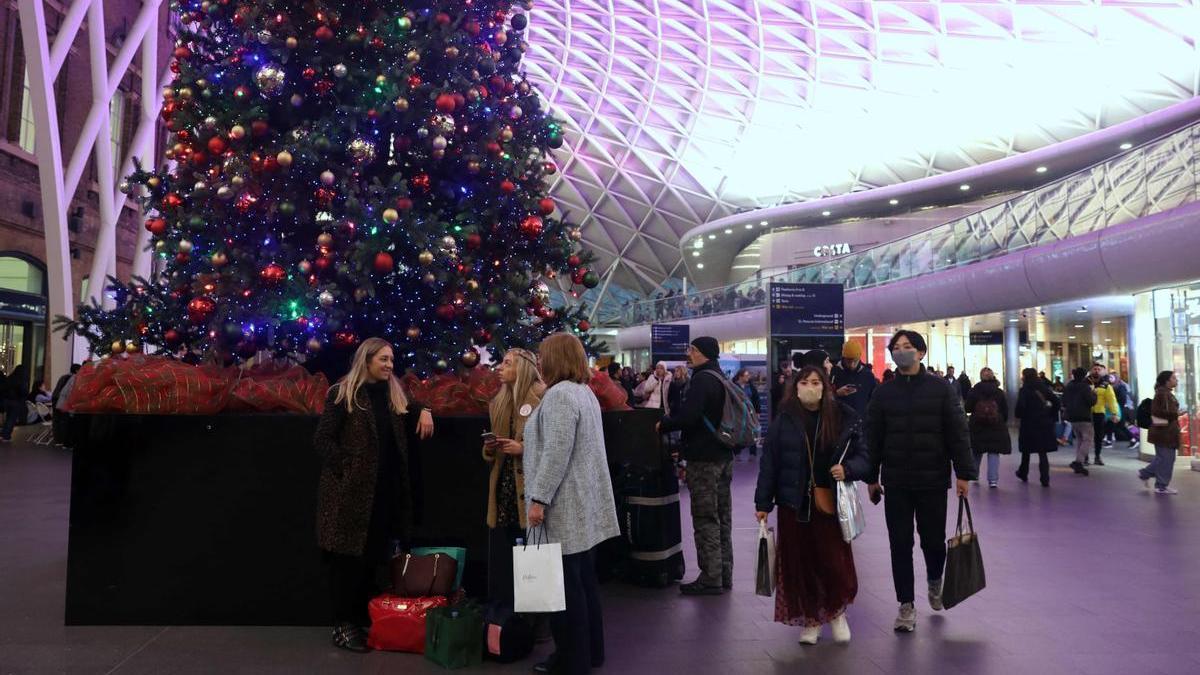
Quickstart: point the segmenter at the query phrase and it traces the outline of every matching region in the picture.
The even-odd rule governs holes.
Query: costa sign
[[[847,243],[836,244],[815,246],[812,251],[814,257],[832,257],[851,254],[851,246]]]

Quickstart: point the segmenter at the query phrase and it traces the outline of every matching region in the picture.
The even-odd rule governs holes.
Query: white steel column
[[[109,306],[103,294],[109,272],[115,274],[115,235],[117,220],[114,216],[114,200],[112,191],[114,170],[111,143],[111,96],[107,95],[108,70],[103,2],[93,0],[88,11],[88,24],[87,29],[92,92],[92,112],[104,111],[99,121],[99,137],[95,143],[95,159],[100,187],[99,194],[100,228],[98,233],[89,276],[90,281],[87,301],[100,300]]]
[[[148,75],[157,72],[157,40],[149,37],[142,44],[141,114],[138,126],[138,134],[131,144],[131,154],[136,153],[145,168],[150,169],[154,167],[155,136],[152,132],[156,126],[156,114],[159,107],[162,88]],[[149,233],[139,221],[134,255],[132,275],[149,279],[151,268],[151,255],[147,248],[149,244]],[[130,169],[123,166],[121,176],[128,175]],[[167,77],[171,76],[169,69],[164,72]],[[155,31],[149,35],[158,36]],[[118,201],[124,201],[123,195]]]
[[[70,195],[62,191],[63,165],[54,88],[55,73],[51,66],[43,0],[19,0],[22,36],[35,126],[35,152],[38,160],[43,224],[45,235],[49,314],[50,320],[59,315],[73,315],[73,300],[67,226],[67,206]],[[68,372],[71,361],[71,349],[68,341],[52,338],[48,340],[47,362],[49,381],[56,381],[59,376]]]

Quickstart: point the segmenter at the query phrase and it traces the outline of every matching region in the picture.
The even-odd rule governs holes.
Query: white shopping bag
[[[561,546],[557,543],[542,543],[534,545],[516,545],[513,550],[514,600],[514,612],[557,612],[566,610],[564,579]]]
[[[773,528],[767,528],[765,521],[760,521],[758,537],[756,541],[756,595],[771,597],[775,591],[776,573],[776,545]]]

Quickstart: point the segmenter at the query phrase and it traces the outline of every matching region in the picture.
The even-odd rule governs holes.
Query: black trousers
[[[947,493],[945,489],[923,490],[909,490],[884,486],[885,515],[888,531],[893,578],[897,600],[901,603],[914,602],[914,570],[912,552],[914,541],[914,519],[927,569],[927,580],[931,581],[941,579],[946,559],[946,531]]]
[[[378,565],[364,557],[325,552],[324,556],[329,575],[334,626],[349,624],[366,627],[370,625],[368,606],[370,599],[379,594],[380,588],[377,582]]]
[[[1022,458],[1017,472],[1022,478],[1026,478],[1028,475],[1031,454],[1037,454],[1039,458],[1039,470],[1040,480],[1043,485],[1048,484],[1050,479],[1050,466],[1047,454],[1046,452],[1029,453],[1031,452],[1024,450],[1021,453]]]
[[[503,604],[511,608],[514,602],[513,571],[513,548],[517,539],[525,536],[524,531],[518,526],[489,528],[488,537],[488,599],[493,602]]]
[[[1096,459],[1100,458],[1103,443],[1109,431],[1109,424],[1105,414],[1097,414],[1093,413],[1094,447],[1094,452]]]
[[[551,628],[556,648],[555,656],[559,671],[568,675],[580,675],[588,672],[591,667],[599,667],[605,660],[602,611],[595,569],[595,548],[584,552],[563,556],[563,566],[566,601],[566,610],[551,615]]]

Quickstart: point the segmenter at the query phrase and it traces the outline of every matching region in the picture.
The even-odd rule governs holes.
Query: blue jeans
[[[1167,488],[1172,478],[1177,449],[1155,445],[1155,458],[1138,472],[1140,479],[1145,480],[1154,475],[1156,488]]]
[[[983,455],[986,454],[987,458],[987,479],[989,483],[998,482],[1000,457],[999,453],[984,453],[975,455],[976,463],[978,472],[981,466]]]

